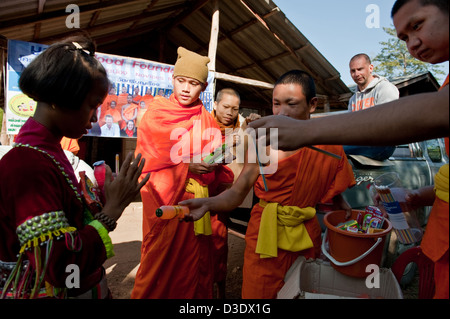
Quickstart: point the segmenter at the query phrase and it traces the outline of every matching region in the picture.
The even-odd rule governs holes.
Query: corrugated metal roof
[[[177,46],[183,46],[204,55],[208,55],[211,27],[211,19],[214,9],[214,0],[82,0],[78,1],[48,0],[2,0],[0,4],[0,34],[6,38],[41,43],[50,43],[74,31],[66,27],[66,20],[71,12],[66,12],[67,5],[76,4],[80,10],[80,28],[90,33],[97,43],[99,52],[129,56],[169,63],[175,63]],[[322,104],[327,99],[332,109],[346,109],[346,98],[351,92],[342,81],[338,72],[288,19],[272,0],[219,0],[220,14],[220,27],[216,70],[219,72],[269,83],[273,83],[281,74],[293,69],[303,69],[313,75]],[[271,90],[236,84],[218,80],[217,87],[234,87],[242,94],[244,107],[271,111]]]

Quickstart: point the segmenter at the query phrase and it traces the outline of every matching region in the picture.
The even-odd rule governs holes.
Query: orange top
[[[123,109],[123,114],[125,118],[123,119],[127,120],[132,120],[135,114],[135,113],[139,106],[134,104],[131,104],[124,108]]]
[[[319,203],[329,202],[335,196],[356,184],[351,166],[341,146],[317,146],[320,148],[338,155],[342,156],[341,161],[308,148],[303,148],[291,156],[279,161],[277,172],[272,175],[265,175],[269,191],[265,191],[264,182],[260,176],[254,188],[257,197],[267,202],[278,203],[284,206],[296,206],[301,208],[314,207]],[[257,242],[263,207],[256,203],[252,210],[246,234],[246,247],[244,259],[242,298],[258,299],[275,298],[277,293],[284,283],[284,276],[295,260],[301,255],[307,258],[316,258],[320,255],[321,237],[321,229],[317,217],[303,222],[315,247],[299,252],[291,252],[278,249],[278,257],[262,260],[255,251]]]
[[[212,283],[213,279],[212,266],[211,236],[195,236],[193,223],[180,223],[177,219],[165,220],[159,219],[154,212],[160,207],[177,205],[179,201],[195,197],[185,191],[186,183],[192,177],[204,186],[208,186],[210,195],[213,195],[216,187],[220,182],[232,182],[234,176],[228,168],[221,166],[214,172],[203,175],[195,175],[188,172],[190,162],[194,155],[212,151],[221,144],[221,134],[216,122],[200,101],[191,107],[181,106],[173,95],[169,99],[161,98],[155,99],[146,112],[138,129],[138,136],[136,154],[140,153],[146,159],[143,174],[151,173],[149,181],[141,190],[143,205],[143,238],[140,267],[136,275],[132,298],[169,298],[173,299],[212,298]],[[208,129],[218,129],[218,139],[209,136]],[[181,155],[185,155],[184,162]],[[184,148],[185,154],[181,152]]]
[[[66,150],[71,152],[75,155],[77,155],[80,149],[79,145],[76,139],[72,139],[65,137],[63,137],[61,141],[61,145],[63,150]]]
[[[430,258],[435,264],[435,282],[436,286],[434,298],[445,299],[449,299],[449,262],[448,258],[449,244],[449,203],[436,196],[435,202],[432,207],[424,236],[422,240],[421,245],[424,254]],[[449,155],[449,138],[445,137],[447,155]],[[448,75],[441,89],[449,84],[449,78]]]
[[[114,101],[116,102],[116,106],[117,104],[118,96],[114,94],[109,94],[105,99],[101,107],[101,109],[102,113],[103,113],[110,109],[111,102]]]
[[[105,116],[107,115],[111,115],[113,118],[113,122],[115,123],[119,123],[122,121],[122,117],[120,112],[116,109],[110,108],[110,109],[105,112],[106,113],[101,113],[101,117],[98,121],[100,127],[104,125],[105,123]]]

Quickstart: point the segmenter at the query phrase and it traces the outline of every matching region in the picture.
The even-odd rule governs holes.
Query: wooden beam
[[[166,26],[163,28],[167,30],[167,32],[177,26],[183,23],[184,20],[188,18],[199,10],[209,2],[209,0],[198,0],[192,5],[186,10],[182,13],[168,20]]]
[[[33,41],[37,41],[35,40],[39,39],[41,28],[41,23],[39,22],[40,23],[36,23],[34,27]]]
[[[38,14],[41,14],[43,11],[46,1],[47,0],[39,0],[38,5]]]
[[[88,25],[88,28],[92,28],[96,23],[99,16],[101,12],[100,10],[96,11],[95,11]]]
[[[219,39],[219,42],[224,40],[225,39],[229,40],[231,42],[240,50],[242,54],[244,54],[258,66],[259,70],[265,74],[271,81],[275,81],[276,80],[272,75],[267,72],[266,71],[263,65],[245,48],[234,40],[230,35],[231,34],[236,34],[233,30],[231,33],[225,32],[220,32],[221,35]],[[249,27],[250,26],[254,24],[252,23],[248,23],[244,24],[245,28],[244,29]],[[237,28],[241,31],[243,30],[241,27]]]
[[[216,79],[230,82],[239,84],[252,86],[264,89],[271,90],[273,89],[274,85],[266,82],[250,79],[232,75],[218,72],[215,72],[215,77]]]
[[[65,10],[61,10],[57,10],[34,15],[25,17],[17,18],[10,20],[4,21],[0,21],[0,29],[12,27],[19,25],[23,26],[28,24],[32,24],[38,22],[43,22],[56,18],[61,18],[67,16]],[[110,1],[87,5],[83,6],[79,6],[80,10],[83,14],[95,11],[106,8],[110,8],[116,6],[122,5],[128,3],[138,2],[140,0],[110,0]]]
[[[161,9],[150,12],[145,12],[139,15],[101,24],[84,29],[87,32],[91,33],[113,27],[123,24],[127,24],[136,20],[137,19],[141,19],[159,15],[183,8],[183,5],[179,5],[175,7]],[[163,23],[159,22],[153,22],[143,25],[141,25],[137,28],[133,29],[132,36],[147,33],[151,30],[162,27],[166,22]],[[126,32],[122,31],[111,33],[107,35],[95,39],[98,44],[121,40],[127,32]],[[68,30],[68,32],[54,36],[47,37],[39,39],[40,43],[45,43],[53,41],[57,38],[63,38],[74,33],[72,30]]]
[[[143,12],[144,13],[146,13],[151,12],[151,11],[158,2],[160,0],[154,0],[150,2],[150,3],[147,7]],[[140,23],[141,19],[136,19],[136,20],[130,27],[128,31],[130,32],[134,29],[135,29],[138,24]]]
[[[218,38],[220,26],[220,17],[219,0],[213,0],[213,13],[211,27],[211,31],[208,55],[210,59],[210,62],[208,66],[210,71],[215,71],[216,69],[216,61],[218,42]]]

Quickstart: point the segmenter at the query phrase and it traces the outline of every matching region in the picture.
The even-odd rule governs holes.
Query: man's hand
[[[274,146],[277,141],[271,141],[271,131],[278,128],[278,134],[274,135],[278,140],[278,149],[284,151],[291,151],[296,150],[304,146],[302,143],[302,135],[298,133],[302,124],[305,121],[296,120],[286,116],[276,116],[268,116],[252,122],[247,125],[251,128],[255,129],[256,137],[266,139],[266,145],[270,145]],[[258,128],[266,128],[265,136],[258,136]]]

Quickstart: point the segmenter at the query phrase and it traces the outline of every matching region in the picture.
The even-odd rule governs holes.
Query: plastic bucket
[[[367,266],[373,264],[380,266],[383,254],[386,237],[393,228],[389,220],[385,219],[382,232],[371,234],[363,234],[353,233],[339,229],[335,226],[345,221],[346,212],[342,210],[330,212],[324,216],[324,223],[326,227],[325,234],[322,243],[322,252],[331,262],[332,266],[339,272],[352,277],[367,277],[369,273],[366,272]],[[359,212],[364,213],[364,211],[353,210],[350,219],[356,219]],[[325,244],[328,238],[329,252],[326,249]]]

